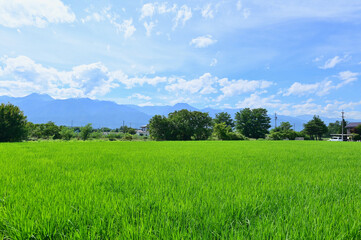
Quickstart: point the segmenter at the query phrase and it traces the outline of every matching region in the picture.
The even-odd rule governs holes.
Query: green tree
[[[327,132],[328,130],[327,126],[325,124],[320,118],[320,117],[315,115],[312,120],[311,120],[305,124],[304,123],[304,128],[305,132],[309,135],[311,139],[321,140],[323,134]]]
[[[333,134],[339,134],[339,133],[341,129],[341,125],[340,121],[336,121],[335,123],[329,123],[327,128],[328,128],[327,134],[326,137],[330,137],[332,133]]]
[[[154,115],[150,120],[148,126],[148,130],[151,138],[155,139],[156,140],[174,140],[174,138],[172,138],[171,134],[173,126],[172,126],[170,121],[164,116],[158,115]]]
[[[69,140],[74,136],[74,132],[73,129],[63,126],[61,129],[60,134],[62,138],[63,139],[68,141]]]
[[[50,121],[42,126],[44,126],[42,133],[44,139],[45,138],[50,139],[48,138],[55,139],[60,139],[61,137],[60,131],[60,127],[59,127],[53,122]]]
[[[226,125],[226,123],[225,122],[221,122],[219,123],[215,123],[214,127],[213,128],[213,134],[220,140],[229,140],[229,134],[231,131],[231,127]]]
[[[224,123],[227,125],[225,126],[229,126],[231,131],[235,127],[234,122],[230,114],[226,112],[219,112],[221,113],[217,113],[214,119],[214,123],[217,124]]]
[[[88,123],[90,124],[88,124],[85,126],[81,128],[80,134],[80,138],[85,141],[86,140],[87,140],[92,132],[92,124]]]
[[[173,112],[168,114],[168,117],[157,115],[151,118],[148,126],[150,135],[153,139],[160,140],[204,140],[210,137],[212,133],[212,118],[206,113],[195,111],[194,112],[183,109],[183,110]]]
[[[18,107],[9,103],[7,104],[1,104],[0,107],[0,142],[11,142],[20,141],[27,138],[27,119],[24,115],[22,111]]]
[[[136,134],[136,130],[133,128],[126,126],[121,126],[119,129],[120,132],[131,134],[133,135]]]
[[[273,140],[282,140],[286,139],[293,140],[298,136],[298,133],[291,129],[292,127],[292,125],[288,122],[281,122],[280,126],[276,127],[270,131],[270,134],[266,137]]]
[[[197,111],[189,111],[183,108],[183,110],[172,112],[174,113],[169,113],[168,118],[171,123],[173,127],[171,130],[172,138],[179,140],[191,140],[192,138],[196,140],[204,140],[211,136],[212,132],[212,118],[208,115],[210,114]]]
[[[239,132],[247,137],[252,138],[264,138],[267,133],[269,133],[268,129],[271,127],[270,123],[271,119],[267,114],[267,110],[263,108],[252,109],[246,108],[238,112],[237,112],[235,117],[236,121],[236,128]]]

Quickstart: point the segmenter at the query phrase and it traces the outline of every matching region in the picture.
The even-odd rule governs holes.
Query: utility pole
[[[342,120],[341,124],[342,132],[342,142],[344,139],[344,125],[343,127],[344,123],[344,111],[342,110],[341,114],[342,112]]]
[[[275,128],[277,128],[277,113],[275,113]]]

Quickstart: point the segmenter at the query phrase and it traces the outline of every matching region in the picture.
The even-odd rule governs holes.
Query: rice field
[[[201,142],[37,142],[0,144],[0,239],[271,239],[361,239],[361,143],[285,141],[281,142],[263,141],[217,142],[205,141]]]

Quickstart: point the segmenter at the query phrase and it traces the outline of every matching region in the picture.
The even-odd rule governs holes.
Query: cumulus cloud
[[[297,82],[293,83],[290,88],[286,90],[283,94],[284,96],[288,96],[292,95],[301,96],[312,95],[323,96],[329,94],[331,90],[338,89],[357,80],[357,75],[358,77],[359,73],[355,73],[348,71],[343,71],[345,72],[341,72],[336,76],[335,77],[340,81],[337,83],[332,82],[334,81],[329,80],[325,80],[320,82],[309,84],[305,84]]]
[[[0,60],[4,68],[0,68],[0,84],[1,94],[13,96],[22,96],[33,92],[44,93],[48,94],[56,98],[81,97],[89,97],[93,98],[97,96],[102,96],[106,94],[114,88],[120,87],[122,83],[126,88],[130,88],[147,84],[155,86],[159,83],[169,81],[164,77],[155,77],[153,78],[141,77],[130,78],[120,70],[116,71],[110,71],[101,62],[76,66],[69,71],[60,71],[54,68],[44,66],[35,62],[31,59],[25,56],[19,56],[14,58],[5,57]]]
[[[212,86],[217,82],[218,78],[214,77],[209,73],[206,73],[199,77],[199,78],[187,81],[187,80],[180,78],[176,79],[176,82],[166,86],[165,88],[167,91],[174,92],[185,92],[193,94],[198,93],[203,95],[206,94],[216,93],[218,91]]]
[[[148,3],[143,5],[141,11],[141,15],[140,19],[142,19],[146,17],[152,17],[155,11],[155,7],[153,3]]]
[[[281,110],[285,109],[291,105],[287,103],[283,103],[279,100],[275,98],[275,94],[268,97],[262,97],[257,93],[253,93],[248,97],[240,101],[236,104],[236,108],[276,108]]]
[[[30,1],[18,0],[0,0],[0,25],[11,28],[16,28],[24,26],[28,26],[45,27],[49,23],[70,23],[75,21],[75,15],[68,6],[64,5],[62,1],[58,0],[34,0]]]
[[[253,92],[257,90],[263,90],[273,85],[273,82],[262,80],[242,80],[244,79],[236,80],[232,80],[230,81],[226,78],[224,78],[219,80],[219,84],[221,87],[220,91],[224,94],[218,97],[218,101],[220,101],[227,97],[231,97],[237,95],[243,94],[249,92]]]
[[[218,41],[214,39],[213,39],[211,35],[205,35],[207,36],[202,36],[195,38],[191,40],[190,45],[194,45],[197,48],[204,48],[216,43]]]
[[[173,31],[179,24],[181,22],[183,27],[187,21],[192,18],[192,12],[191,8],[186,5],[183,5],[178,11],[176,17],[174,19]]]

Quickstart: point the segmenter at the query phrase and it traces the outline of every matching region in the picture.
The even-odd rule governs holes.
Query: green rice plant
[[[361,239],[361,147],[360,143],[295,141],[204,141],[186,142],[122,141],[108,142],[79,141],[61,142],[45,142],[7,143],[0,144],[0,239],[271,239]]]

